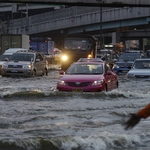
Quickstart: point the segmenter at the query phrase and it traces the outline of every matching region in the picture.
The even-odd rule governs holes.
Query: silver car
[[[3,77],[4,76],[37,76],[41,75],[42,76],[46,74],[47,76],[48,74],[47,62],[46,60],[42,54],[38,52],[19,52],[15,53],[3,64],[1,73]]]
[[[150,79],[150,59],[136,59],[133,64],[131,70],[127,73],[127,77],[130,78],[137,78]]]

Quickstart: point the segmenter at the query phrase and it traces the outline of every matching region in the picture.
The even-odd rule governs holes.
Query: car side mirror
[[[107,71],[106,75],[112,75],[112,71]]]
[[[64,75],[64,71],[60,71],[59,73],[60,75]]]

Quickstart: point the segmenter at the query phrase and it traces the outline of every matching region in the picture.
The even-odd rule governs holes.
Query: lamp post
[[[103,1],[101,0],[96,0],[99,2],[100,12],[100,51],[103,47],[103,45],[102,42],[103,44],[102,39],[102,6],[101,5]]]
[[[103,47],[102,36],[102,7],[100,5],[100,51]]]

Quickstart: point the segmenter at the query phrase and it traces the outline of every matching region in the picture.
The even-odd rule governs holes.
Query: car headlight
[[[8,65],[7,64],[3,64],[2,67],[3,68],[8,68]]]
[[[68,59],[68,58],[65,54],[63,57],[62,55],[62,60],[64,60],[64,61]]]
[[[66,81],[60,80],[59,80],[57,84],[62,85],[66,85],[65,82]]]
[[[114,67],[115,68],[119,68],[119,65],[115,64]]]
[[[127,74],[127,77],[131,78],[129,77],[135,77],[135,75],[133,74]]]
[[[24,65],[23,68],[26,69],[31,69],[31,65]]]
[[[88,58],[92,58],[92,55],[90,54],[89,53]]]
[[[99,81],[94,81],[92,85],[93,86],[97,85],[101,85],[103,82],[103,80],[97,80]]]

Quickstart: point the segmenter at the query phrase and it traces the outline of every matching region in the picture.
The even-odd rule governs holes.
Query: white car
[[[130,78],[137,78],[150,79],[150,59],[146,59],[148,58],[144,59],[136,59],[133,64],[131,70],[127,73],[127,77]]]
[[[0,76],[1,74],[1,70],[2,66],[5,62],[6,61],[7,61],[12,54],[16,52],[23,51],[24,51],[24,52],[29,50],[22,48],[10,48],[6,50],[0,57]]]

